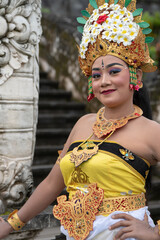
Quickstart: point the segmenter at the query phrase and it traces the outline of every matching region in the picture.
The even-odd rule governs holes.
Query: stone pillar
[[[37,122],[39,86],[39,69],[38,65],[39,57],[39,52],[38,45],[42,33],[41,26],[41,0],[1,0],[0,3],[0,213],[4,213],[8,207],[15,207],[23,203],[29,191],[31,191],[33,183],[31,168],[34,153],[36,126]]]

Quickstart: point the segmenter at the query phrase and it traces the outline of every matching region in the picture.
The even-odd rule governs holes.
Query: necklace
[[[81,163],[86,161],[98,153],[99,145],[100,145],[108,139],[115,131],[115,130],[120,128],[124,126],[128,123],[129,120],[134,119],[140,117],[143,113],[143,112],[138,106],[134,105],[134,112],[122,118],[113,120],[112,118],[108,120],[104,117],[104,113],[105,109],[104,107],[99,110],[97,114],[97,119],[93,126],[93,133],[77,147],[75,147],[70,155],[70,161],[75,164],[75,167],[78,167]],[[106,136],[104,140],[98,144],[96,144],[92,141],[88,141],[93,135],[97,136],[99,138]]]
[[[143,113],[143,112],[138,106],[134,105],[134,112],[132,113],[127,116],[123,117],[119,119],[110,119],[108,120],[104,117],[105,109],[104,107],[99,110],[97,114],[97,119],[93,126],[93,131],[95,135],[99,138],[103,137],[107,135],[111,132],[126,125],[127,124],[129,120],[134,119],[140,117]]]

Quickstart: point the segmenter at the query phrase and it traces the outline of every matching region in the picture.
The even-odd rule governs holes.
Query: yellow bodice
[[[145,193],[145,178],[147,177],[149,170],[149,163],[145,160],[131,153],[120,145],[116,143],[107,141],[109,142],[104,143],[101,149],[99,149],[98,153],[86,162],[84,162],[79,166],[75,168],[74,163],[71,163],[70,158],[71,148],[66,155],[62,158],[60,163],[60,167],[64,180],[66,186],[69,193],[69,198],[73,198],[72,197],[77,189],[81,189],[82,191],[86,191],[87,187],[90,183],[97,183],[98,187],[104,190],[104,198],[116,197],[126,195]],[[140,165],[145,165],[145,171],[143,175],[142,169],[138,170]],[[128,158],[129,154],[133,157]]]

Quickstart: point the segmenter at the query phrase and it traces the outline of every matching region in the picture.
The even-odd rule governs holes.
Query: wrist
[[[9,216],[7,222],[8,220],[8,223],[11,227],[13,230],[18,231],[23,227],[24,227],[25,223],[21,221],[17,213],[18,211],[19,210],[14,210]]]

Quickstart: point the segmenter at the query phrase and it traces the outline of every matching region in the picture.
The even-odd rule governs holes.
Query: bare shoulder
[[[73,141],[86,139],[87,138],[90,136],[93,131],[92,132],[92,127],[94,123],[96,120],[96,114],[92,113],[88,114],[87,114],[80,118],[77,122],[74,127],[74,132]]]
[[[91,114],[87,114],[83,116],[77,121],[76,126],[77,127],[78,127],[84,124],[84,123],[88,125],[90,125],[90,124],[95,122],[96,118],[96,114],[94,113],[89,113]]]
[[[152,159],[156,162],[160,161],[160,124],[155,121],[151,120],[148,119],[143,117],[141,120],[142,122],[142,128],[144,132],[145,130],[146,141],[147,139],[148,145],[149,147],[152,152]]]

